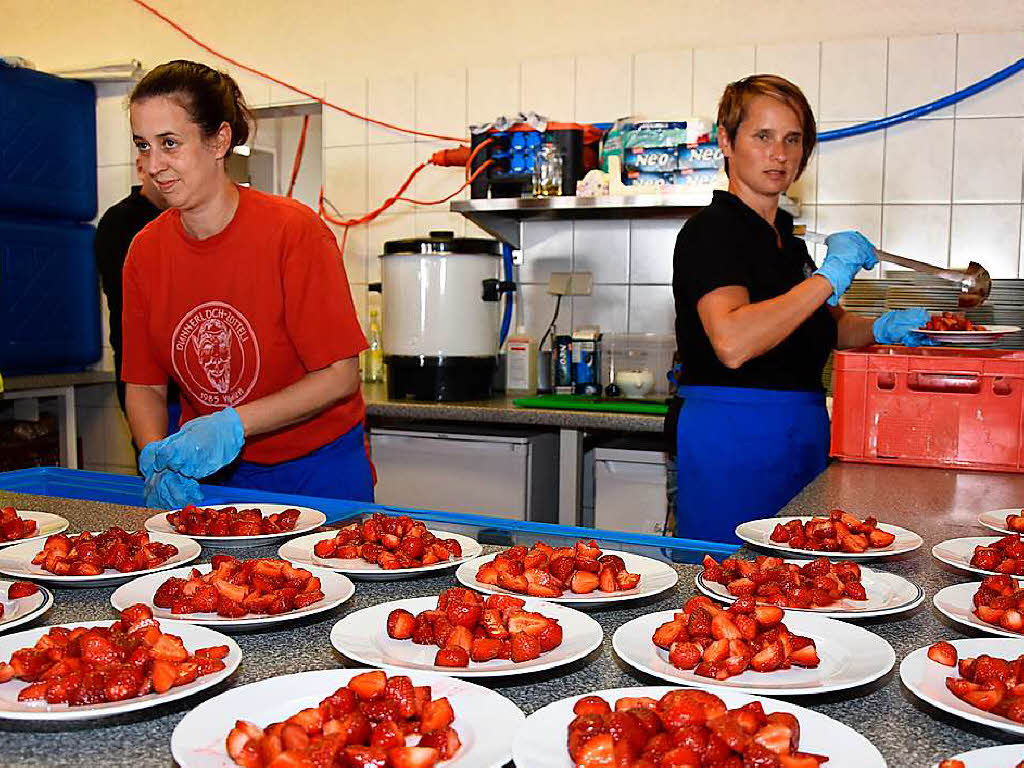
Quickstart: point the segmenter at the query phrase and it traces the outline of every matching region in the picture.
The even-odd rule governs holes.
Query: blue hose
[[[866,122],[844,128],[823,132],[817,135],[817,142],[825,142],[884,129],[928,114],[954,104],[978,93],[1008,78],[1024,69],[1024,57],[1014,63],[986,78],[950,95],[943,97],[928,104],[913,108],[885,118]]]
[[[505,305],[499,340],[499,350],[504,344],[509,332],[512,315],[514,292],[509,290],[505,297]],[[504,280],[511,283],[513,279],[512,247],[507,243],[502,243],[502,256],[504,272]]]

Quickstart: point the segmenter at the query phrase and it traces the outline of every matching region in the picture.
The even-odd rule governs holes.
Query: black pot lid
[[[453,231],[431,231],[428,237],[409,238],[389,241],[384,244],[384,255],[461,254],[480,254],[498,257],[502,255],[500,242],[492,239],[478,238],[455,237]]]

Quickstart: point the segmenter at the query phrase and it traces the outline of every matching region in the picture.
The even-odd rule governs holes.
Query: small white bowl
[[[653,389],[654,377],[651,369],[646,369],[623,370],[616,371],[614,382],[620,389],[625,398],[640,398],[645,396]]]

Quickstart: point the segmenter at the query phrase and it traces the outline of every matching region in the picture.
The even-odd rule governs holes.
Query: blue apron
[[[349,500],[372,503],[374,501],[372,471],[364,446],[364,433],[362,425],[358,424],[348,432],[324,446],[296,459],[268,465],[239,461],[226,474],[218,476],[218,483],[224,486]]]
[[[733,530],[741,522],[773,516],[826,467],[830,431],[824,393],[723,387],[685,386],[678,389],[683,401],[677,426],[678,496],[676,536],[738,544]]]

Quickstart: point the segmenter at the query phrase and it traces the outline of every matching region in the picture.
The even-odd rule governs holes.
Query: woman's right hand
[[[833,292],[827,301],[830,306],[836,306],[840,298],[849,288],[854,278],[861,269],[872,269],[878,262],[876,251],[873,245],[861,233],[854,231],[844,231],[833,234],[826,238],[827,254],[821,266],[814,274],[824,276],[832,284]]]

